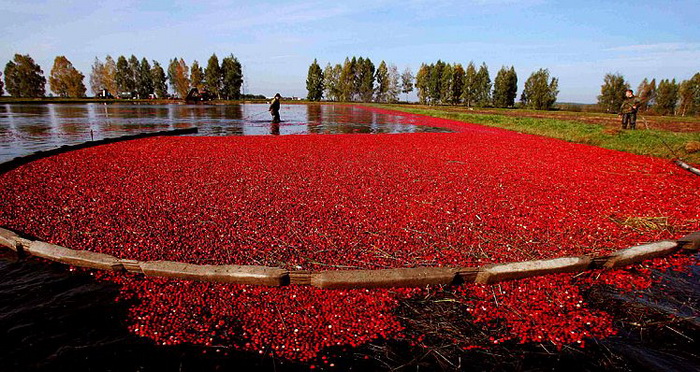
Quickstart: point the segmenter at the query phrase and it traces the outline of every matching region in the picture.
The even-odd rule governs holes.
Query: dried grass
[[[623,226],[629,227],[635,230],[642,231],[666,231],[673,232],[673,226],[669,222],[669,217],[660,216],[662,217],[628,217],[622,218],[610,217],[611,220]]]
[[[685,144],[685,151],[690,154],[693,153],[700,152],[700,141],[691,141]]]

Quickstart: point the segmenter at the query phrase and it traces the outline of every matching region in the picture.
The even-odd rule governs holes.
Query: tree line
[[[122,96],[132,96],[138,98],[148,98],[151,94],[158,98],[164,98],[168,96],[168,84],[172,92],[181,98],[185,98],[191,88],[197,88],[200,92],[205,91],[221,99],[239,99],[241,95],[241,87],[243,82],[242,65],[234,55],[223,58],[220,64],[217,55],[213,53],[204,69],[195,59],[189,67],[183,58],[177,57],[170,59],[166,70],[154,59],[152,66],[145,57],[139,60],[136,56],[132,55],[128,59],[124,56],[119,56],[116,62],[108,55],[103,63],[99,58],[95,58],[90,77],[90,83],[94,94],[99,94],[103,89],[112,92],[116,92]]]
[[[502,67],[497,76],[496,81],[492,84],[487,65],[483,62],[478,69],[473,62],[468,63],[466,70],[460,63],[450,64],[440,60],[430,64],[422,64],[416,76],[416,85],[419,102],[423,104],[437,104],[458,105],[463,104],[469,107],[477,106],[479,107],[490,106],[497,103],[499,107],[510,107],[514,105],[517,88],[517,75],[513,67]]]
[[[206,91],[220,99],[240,99],[243,80],[242,65],[232,53],[220,62],[214,53],[209,59],[205,68],[201,67],[196,59],[189,68],[183,58],[176,57],[170,60],[166,71],[158,61],[152,60],[152,65],[145,57],[140,59],[132,54],[128,59],[124,56],[119,56],[116,61],[108,54],[103,61],[96,57],[88,80],[94,95],[102,95],[106,92],[116,97],[133,98],[169,98],[168,85],[175,95],[185,98],[192,87],[202,91]],[[45,97],[45,86],[47,81],[41,68],[29,55],[15,54],[14,58],[6,64],[4,71],[4,84],[0,78],[0,96],[5,90],[14,97]],[[77,70],[65,56],[56,56],[48,81],[51,90],[59,97],[86,97],[86,88],[83,82],[85,75]]]
[[[642,101],[638,111],[664,115],[700,115],[700,71],[688,79],[679,83],[675,79],[660,79],[657,85],[656,78],[644,78],[637,88],[636,95]],[[604,80],[601,86],[601,93],[598,97],[598,104],[603,111],[615,113],[619,111],[622,103],[625,99],[625,93],[631,86],[629,82],[625,80],[624,76],[618,73],[609,73],[604,76]]]
[[[376,69],[371,59],[360,57],[346,58],[343,64],[328,64],[322,70],[316,59],[310,65],[307,76],[307,99],[314,101],[324,99],[332,101],[397,102],[400,93],[408,94],[416,88],[420,104],[458,105],[463,104],[469,107],[476,106],[514,107],[517,96],[517,75],[513,66],[502,66],[492,84],[487,65],[483,62],[477,70],[473,62],[468,63],[466,70],[460,63],[449,64],[439,60],[435,63],[422,64],[415,77],[408,67],[400,75],[396,66],[382,61]],[[549,70],[541,69],[532,74],[525,84],[521,99],[524,106],[539,109],[550,109],[554,105],[558,92],[558,79],[549,77]]]
[[[369,58],[355,57],[346,57],[344,64],[334,64],[328,63],[323,70],[315,58],[309,68],[306,81],[307,89],[307,99],[313,101],[319,101],[324,98],[329,101],[364,102],[397,102],[401,93],[407,94],[413,91],[414,87],[413,82],[414,77],[410,68],[406,68],[401,74],[395,64],[388,63],[382,60],[377,67]]]

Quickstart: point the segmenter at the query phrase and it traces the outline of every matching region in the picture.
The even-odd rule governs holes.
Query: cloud
[[[633,71],[637,74],[647,74],[658,78],[673,77],[682,77],[697,70],[697,62],[700,58],[700,43],[675,42],[629,45],[605,49],[600,63],[610,66],[616,66],[623,71]]]

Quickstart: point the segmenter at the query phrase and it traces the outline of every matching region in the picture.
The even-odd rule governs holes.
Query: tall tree
[[[2,77],[2,72],[0,72],[0,97],[4,95],[4,83]]]
[[[340,100],[345,102],[353,100],[355,91],[354,87],[355,75],[355,68],[356,60],[354,57],[351,61],[347,56],[341,69],[340,82]]]
[[[170,88],[174,95],[178,95],[176,81],[177,77],[179,61],[178,57],[169,60],[167,71],[167,79],[169,83]]]
[[[49,85],[52,91],[57,95],[64,98],[71,97],[84,97],[86,90],[84,83],[83,84],[84,75],[74,67],[70,61],[64,56],[56,56],[49,78]]]
[[[243,81],[242,66],[236,57],[232,54],[229,56],[224,58],[221,65],[222,75],[222,96],[226,99],[238,100],[241,96],[241,88]]]
[[[342,67],[339,63],[333,66],[329,62],[323,71],[324,79],[324,89],[325,95],[328,100],[336,101],[340,100],[341,93],[340,90],[340,78]]]
[[[440,89],[440,102],[444,104],[451,104],[452,99],[453,85],[453,68],[451,64],[446,64],[443,69],[441,78]]]
[[[190,86],[189,69],[184,60],[184,59],[176,57],[170,61],[168,69],[168,78],[172,91],[181,99],[185,98],[189,92]]]
[[[135,55],[131,55],[128,61],[128,64],[131,75],[131,78],[133,82],[133,88],[131,91],[135,93],[138,99],[139,95],[138,84],[140,80],[140,64],[139,60]]]
[[[450,103],[454,105],[457,105],[461,103],[461,98],[463,93],[465,76],[465,71],[462,65],[458,63],[456,63],[453,68],[453,76],[452,89]]]
[[[468,107],[472,107],[477,99],[477,71],[473,62],[470,62],[467,67],[465,74],[463,90],[462,95],[462,100],[464,104]]]
[[[517,76],[512,65],[509,69],[504,65],[498,72],[494,82],[493,99],[493,103],[495,107],[505,108],[513,106],[517,90]]]
[[[89,81],[93,94],[96,95],[100,93],[103,89],[107,90],[110,94],[117,94],[116,81],[115,83],[116,67],[115,61],[108,54],[103,64],[97,56],[95,59],[92,66]]]
[[[205,77],[203,69],[200,66],[197,60],[194,60],[191,66],[190,71],[191,86],[196,88],[201,91],[204,87],[204,81]]]
[[[382,60],[377,68],[375,75],[375,79],[377,84],[376,93],[376,102],[388,102],[389,83],[390,85],[389,76],[389,71],[386,62]]]
[[[153,60],[153,66],[151,69],[151,76],[152,78],[154,91],[157,98],[165,98],[168,94],[166,81],[167,79],[165,72],[159,62]]]
[[[220,66],[218,58],[216,54],[212,54],[208,61],[207,66],[205,70],[205,78],[204,76],[205,86],[206,90],[220,98],[220,93],[222,81],[222,75]]]
[[[45,93],[45,88],[46,80],[40,67],[28,54],[26,55],[15,54],[13,59],[7,63],[4,70],[5,80],[5,85],[8,93],[14,97],[43,97]]]
[[[508,93],[507,97],[508,107],[515,107],[515,99],[517,98],[518,80],[517,73],[512,65],[508,74]]]
[[[694,75],[690,80],[691,87],[693,94],[692,98],[692,102],[694,109],[694,114],[700,114],[700,71]]]
[[[308,70],[306,82],[307,94],[307,99],[311,101],[319,101],[323,98],[324,84],[324,79],[323,72],[321,68],[316,59],[315,58]]]
[[[96,56],[91,68],[90,78],[89,78],[91,89],[94,95],[98,95],[105,87],[103,81],[104,71],[105,67],[98,57]]]
[[[361,101],[364,102],[372,102],[374,95],[375,70],[375,66],[369,58],[363,59],[361,56],[358,60],[358,68],[356,72],[356,80],[357,92]]]
[[[619,111],[622,104],[625,99],[625,92],[630,88],[630,84],[625,81],[624,77],[620,74],[615,74],[609,73],[604,76],[604,82],[601,86],[601,93],[598,97],[598,105],[607,112],[612,112],[616,113]]]
[[[102,73],[102,82],[103,86],[110,94],[114,95],[118,93],[118,90],[116,80],[116,63],[113,58],[108,54],[105,59],[104,66]]]
[[[428,85],[429,92],[429,96],[431,104],[440,104],[441,92],[442,77],[445,65],[446,64],[439,59],[435,64],[431,64],[429,80]]]
[[[680,102],[678,112],[682,116],[698,114],[700,113],[700,72],[695,74],[694,74],[692,78],[684,81],[680,84],[679,89]]]
[[[558,79],[552,77],[550,81],[550,75],[548,69],[540,69],[537,71],[532,73],[525,83],[524,89],[521,95],[521,100],[526,107],[539,110],[546,110],[551,109],[556,101],[558,93]]]
[[[486,106],[491,104],[491,89],[492,85],[487,65],[483,62],[476,75],[475,82],[476,93],[475,100],[476,105],[482,107]]]
[[[638,87],[637,91],[637,95],[641,101],[639,108],[639,112],[643,112],[653,105],[656,93],[656,80],[652,79],[650,83],[645,77]]]
[[[116,65],[116,69],[115,80],[118,92],[117,94],[125,93],[129,93],[133,94],[135,90],[136,84],[133,78],[133,73],[125,56],[120,56],[117,60]]]
[[[358,57],[353,56],[351,63],[353,67],[354,76],[352,84],[352,95],[354,101],[361,101],[362,99],[360,92],[361,92],[362,77],[364,69],[364,57]]]
[[[154,93],[154,82],[150,64],[144,56],[139,64],[139,71],[137,75],[137,91],[140,98],[147,98]]]
[[[416,79],[415,86],[417,90],[418,95],[419,103],[423,104],[427,104],[429,100],[429,83],[431,72],[431,67],[423,62],[416,75]]]
[[[671,80],[666,79],[659,81],[656,93],[656,103],[655,107],[657,112],[662,115],[671,115],[675,113],[675,109],[679,99],[679,87],[675,79]]]
[[[405,94],[407,95],[413,91],[414,87],[414,77],[410,67],[406,67],[406,68],[401,75],[401,93]]]
[[[387,102],[398,102],[399,98],[400,88],[400,75],[398,71],[398,67],[394,64],[390,64],[388,68],[388,75],[389,87],[387,93]]]

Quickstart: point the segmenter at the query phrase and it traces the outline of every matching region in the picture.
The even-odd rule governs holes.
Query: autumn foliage
[[[86,88],[83,82],[84,75],[74,67],[70,61],[64,56],[59,56],[54,59],[54,64],[49,77],[49,84],[52,91],[60,97],[84,97],[86,92]]]

